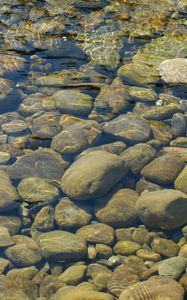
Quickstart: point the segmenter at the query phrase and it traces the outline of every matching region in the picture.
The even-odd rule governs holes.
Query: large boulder
[[[98,199],[98,200],[95,206],[96,217],[97,217],[99,221],[112,226],[116,228],[116,227],[133,226],[138,220],[137,212],[136,211],[135,206],[139,195],[135,191],[128,189],[120,189],[110,197],[106,197],[106,199]]]
[[[51,259],[55,261],[70,261],[79,259],[85,257],[86,253],[87,253],[87,249],[85,240],[83,238],[66,231],[55,230],[47,233],[42,234],[39,240],[40,248],[41,248],[42,256],[46,259]]]
[[[142,222],[146,225],[154,228],[163,229],[173,229],[179,227],[187,222],[187,195],[182,192],[176,190],[170,189],[162,189],[164,190],[159,190],[151,192],[146,191],[141,194],[137,201],[136,206],[137,212]]]
[[[93,151],[74,162],[66,172],[62,178],[61,182],[61,186],[65,194],[72,198],[76,200],[85,200],[103,196],[117,183],[118,183],[127,172],[127,168],[124,162],[116,155],[103,151]]]

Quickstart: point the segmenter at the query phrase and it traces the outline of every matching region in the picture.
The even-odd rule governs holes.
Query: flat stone
[[[156,158],[142,169],[141,174],[154,183],[162,185],[172,184],[182,170],[184,166],[184,163],[177,156],[169,155],[164,155],[157,158]]]
[[[82,238],[69,232],[57,230],[55,230],[41,235],[39,242],[42,254],[42,256],[46,259],[51,259],[54,261],[68,261],[77,260],[86,256],[87,249],[85,240]]]
[[[135,208],[136,202],[138,198],[139,195],[134,191],[129,189],[120,189],[110,197],[106,197],[106,199],[102,200],[103,199],[98,199],[95,206],[95,214],[99,221],[104,223],[110,225],[115,228],[128,226],[132,226],[138,222],[137,213]]]
[[[173,85],[187,84],[187,59],[183,58],[177,58],[173,59],[169,59],[162,62],[159,66],[159,74],[166,83]]]
[[[74,162],[65,173],[61,181],[61,186],[63,191],[71,198],[78,200],[85,200],[103,196],[118,182],[124,177],[128,170],[123,161],[116,155],[103,151],[93,151]]]
[[[9,153],[0,151],[0,166],[2,164],[3,165],[8,163],[11,157],[11,155]]]
[[[54,201],[59,195],[59,189],[46,180],[42,178],[38,177],[27,177],[20,182],[17,188],[19,193],[23,200],[27,201],[26,202],[34,204],[40,202],[44,202],[48,203]]]
[[[68,128],[64,130],[60,133],[53,137],[51,147],[58,152],[64,154],[73,154],[81,151],[97,143],[101,135],[102,131],[99,125],[96,121],[83,121],[85,122],[80,122],[71,126],[68,126]]]
[[[45,148],[43,149],[39,149],[26,154],[18,158],[16,162],[8,168],[8,172],[11,178],[14,179],[22,179],[26,177],[31,177],[35,176],[40,177],[45,179],[56,180],[60,180],[64,172],[64,169],[67,168],[68,164],[66,161],[64,161],[60,155],[54,151],[50,149]]]
[[[87,242],[96,243],[102,243],[107,245],[111,245],[113,243],[114,237],[114,230],[112,227],[102,223],[97,223],[99,224],[92,224],[84,226],[77,230],[76,235],[81,237],[85,239]]]
[[[146,225],[154,228],[165,229],[174,229],[186,223],[187,215],[187,195],[182,192],[176,190],[170,189],[161,190],[150,192],[146,191],[141,194],[137,201],[136,206],[137,211],[140,218],[142,222]]]
[[[82,227],[88,224],[92,218],[90,214],[85,211],[87,210],[85,210],[74,203],[74,202],[67,198],[63,198],[57,205],[55,208],[55,219],[58,226],[62,229],[70,229]]]
[[[141,171],[143,167],[147,165],[149,162],[153,160],[156,154],[156,152],[154,148],[147,144],[141,143],[138,144],[131,147],[130,147],[124,151],[120,154],[120,157],[124,159],[126,164],[130,168],[133,173],[137,173]]]
[[[103,128],[105,132],[114,135],[114,136],[122,139],[130,143],[138,143],[143,142],[148,140],[150,135],[150,128],[147,121],[139,116],[129,112],[129,113],[122,115],[119,116],[112,120],[113,121],[103,123]]]

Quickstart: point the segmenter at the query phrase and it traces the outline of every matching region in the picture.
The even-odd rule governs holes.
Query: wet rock
[[[38,246],[35,241],[30,238],[26,236],[21,235],[17,235],[12,237],[14,242],[15,242],[15,245],[9,247],[5,252],[6,257],[11,260],[14,264],[20,267],[24,267],[31,266],[37,263],[41,260],[41,255],[40,250]]]
[[[84,265],[77,265],[72,266],[67,269],[58,277],[60,280],[68,285],[76,285],[80,283],[83,280],[87,270],[87,267]]]
[[[173,229],[182,225],[186,223],[187,213],[187,198],[186,194],[176,190],[170,189],[160,190],[151,192],[145,191],[141,195],[138,199],[136,204],[136,208],[139,216],[142,222],[146,225],[154,228],[167,229]]]
[[[6,212],[17,209],[19,208],[19,204],[15,201],[19,199],[19,196],[16,190],[12,184],[8,175],[5,171],[1,170],[0,171],[0,211],[2,212]]]
[[[46,275],[43,279],[40,284],[39,291],[39,295],[42,297],[46,297],[48,299],[52,296],[61,288],[65,285],[60,279],[53,275]]]
[[[187,126],[186,122],[186,118],[185,118],[184,114],[180,113],[175,113],[177,114],[174,114],[171,120],[171,126],[174,138],[175,137],[181,136],[185,135]]]
[[[77,152],[79,152],[90,146],[94,145],[99,139],[101,135],[101,129],[99,125],[96,121],[84,121],[86,122],[81,122],[68,127],[66,130],[64,130],[53,138],[51,147],[58,152],[64,154],[73,154]]]
[[[35,218],[32,226],[38,230],[42,232],[50,231],[54,229],[55,224],[55,220],[54,209],[52,206],[45,206],[38,212]]]
[[[7,276],[16,283],[16,284],[20,289],[24,291],[24,293],[28,296],[30,300],[34,300],[37,298],[38,294],[38,286],[34,283],[31,281],[35,273],[36,275],[37,269],[34,267],[29,267],[32,269],[27,268],[19,269],[14,269],[8,272]]]
[[[178,252],[178,256],[182,257],[187,258],[187,244],[184,244],[180,249],[179,254]]]
[[[8,229],[5,227],[0,226],[0,247],[6,247],[11,246],[15,244],[9,233]]]
[[[131,170],[134,173],[139,173],[142,169],[145,166],[151,161],[153,160],[156,154],[156,152],[154,148],[149,145],[143,143],[139,143],[139,144],[132,146],[127,149],[120,154],[120,157],[124,159],[127,165]]]
[[[148,101],[152,102],[153,100],[153,102],[157,100],[157,95],[153,89],[149,88],[145,88],[141,87],[131,86],[129,89],[129,93],[133,100],[138,101]]]
[[[113,255],[111,254],[113,253],[111,247],[108,246],[104,244],[96,244],[95,248],[97,253],[97,256],[100,258],[108,258]]]
[[[11,157],[11,155],[9,153],[0,151],[0,166],[2,164],[3,165],[8,163]]]
[[[107,197],[104,201],[101,199],[98,200],[95,207],[95,214],[99,221],[112,226],[115,227],[132,226],[132,225],[137,223],[138,219],[137,217],[137,213],[135,209],[136,202],[138,197],[138,195],[135,191],[128,189],[120,189],[110,197]]]
[[[99,224],[92,224],[84,226],[77,230],[76,235],[81,237],[85,239],[87,242],[96,243],[102,243],[107,245],[111,245],[113,243],[114,237],[114,229],[111,227],[107,225],[102,223],[97,223]]]
[[[148,297],[148,299],[152,299],[156,298],[161,299],[165,299],[166,297],[171,300],[182,300],[184,295],[184,290],[180,284],[174,280],[173,279],[156,277],[153,277],[147,281],[140,282],[133,285],[124,290],[119,298],[119,300],[125,300],[129,298],[130,299],[134,300]]]
[[[52,98],[54,102],[54,107],[60,111],[61,112],[76,115],[88,115],[91,110],[93,107],[93,101],[92,97],[86,94],[82,93],[78,90],[62,90],[53,94]]]
[[[42,256],[46,259],[51,259],[54,261],[71,261],[79,259],[85,257],[87,251],[86,244],[85,240],[82,238],[69,232],[57,230],[42,234],[39,241],[40,246],[42,254]]]
[[[34,114],[38,112],[43,110],[43,106],[42,103],[44,96],[43,94],[39,93],[34,93],[29,95],[22,101],[22,102],[19,107],[18,110],[23,116],[29,116]]]
[[[160,145],[167,145],[172,139],[172,131],[171,127],[163,122],[159,121],[150,121],[149,126],[150,124],[151,131],[152,129],[154,139],[158,140],[160,143]]]
[[[157,121],[161,120],[165,120],[171,118],[174,114],[179,112],[181,111],[180,106],[179,104],[172,104],[174,103],[163,106],[156,106],[150,107],[141,112],[140,115],[141,116],[146,119],[149,120],[157,120]]]
[[[88,264],[87,272],[86,276],[88,277],[90,282],[94,284],[99,290],[106,290],[107,286],[107,284],[112,275],[112,271],[110,270],[106,267],[100,264],[94,263],[89,265]]]
[[[68,299],[75,300],[83,300],[81,299],[90,300],[114,300],[113,296],[112,296],[109,294],[101,292],[86,290],[81,288],[69,287],[68,288],[64,288],[60,289],[56,294],[55,293],[54,300],[70,300]]]
[[[157,253],[153,251],[150,249],[139,249],[136,253],[136,255],[140,258],[141,258],[146,261],[148,261],[157,262],[161,260],[161,256]]]
[[[0,63],[1,67],[0,70],[0,74],[3,75],[10,72],[20,71],[24,68],[26,61],[25,59],[18,56],[10,55],[1,54],[0,57]]]
[[[34,203],[42,202],[49,203],[53,201],[59,196],[59,192],[57,187],[56,187],[46,180],[39,177],[29,177],[24,179],[19,183],[18,187],[18,191],[23,200],[24,200],[29,203],[36,204]]]
[[[114,84],[110,86],[109,85],[105,85],[101,87],[99,95],[96,98],[94,102],[94,109],[102,114],[107,114],[105,113],[111,112],[116,114],[117,113],[123,112],[128,108],[130,99],[127,88],[123,85],[118,84]]]
[[[28,125],[22,120],[13,120],[7,123],[2,124],[1,127],[2,131],[7,134],[19,134],[23,133],[28,129]]]
[[[120,228],[122,229],[117,229],[116,232],[116,236],[118,241],[124,241],[122,240],[126,241],[125,240],[129,241],[133,241],[132,237],[133,231],[133,229],[131,228]]]
[[[131,255],[135,253],[137,253],[135,252],[141,248],[141,245],[135,242],[131,241],[120,241],[118,242],[117,242],[114,248],[114,253],[122,255]]]
[[[0,258],[0,275],[3,274],[6,269],[6,267],[7,269],[10,264],[11,266],[11,263],[8,259],[2,258]]]
[[[152,191],[161,190],[162,188],[158,185],[148,181],[143,177],[137,182],[136,187],[136,189],[137,193],[141,194],[142,192],[146,190],[148,191]]]
[[[83,209],[67,198],[63,198],[57,205],[55,208],[55,219],[58,226],[62,229],[69,229],[82,227],[88,224],[90,224],[89,223],[91,219],[91,215],[89,214]]]
[[[183,162],[176,156],[170,155],[163,155],[155,159],[142,169],[141,174],[147,178],[145,179],[147,179],[157,184],[163,185],[172,184],[176,178],[183,168],[184,166]]]
[[[45,113],[41,116],[38,117],[33,120],[33,125],[31,129],[32,133],[32,135],[31,137],[35,139],[50,139],[56,135],[61,131],[61,127],[59,123],[60,115],[59,113],[53,112],[48,112],[46,113]]]
[[[149,232],[143,225],[138,226],[140,227],[134,229],[133,232],[132,236],[133,240],[134,241],[142,245],[147,244],[149,244],[151,239]]]
[[[176,189],[185,193],[187,193],[187,184],[186,186],[187,178],[187,165],[178,176],[175,181],[174,186],[175,184],[175,189]]]
[[[163,256],[168,257],[173,257],[177,255],[179,250],[179,248],[177,244],[171,240],[169,240],[162,238],[155,238],[151,244],[152,249],[156,252]]]
[[[146,120],[132,113],[126,113],[128,114],[118,116],[118,117],[111,121],[103,124],[103,128],[105,132],[113,135],[116,137],[123,139],[128,142],[130,143],[143,142],[147,140],[148,140],[150,133],[150,128]]]
[[[159,74],[166,83],[175,85],[182,84],[187,84],[187,59],[183,58],[174,58],[176,59],[171,59],[163,61],[159,66]]]
[[[3,227],[7,228],[10,234],[10,235],[14,235],[18,233],[21,228],[22,222],[20,217],[16,216],[7,216],[3,215],[5,216],[0,216],[0,226]]]
[[[175,140],[171,141],[170,146],[173,147],[187,148],[187,137],[177,137]]]
[[[153,54],[149,54],[139,53],[133,57],[133,62],[129,64],[126,64],[120,67],[118,71],[118,76],[123,80],[129,84],[132,84],[140,86],[143,85],[154,84],[158,81],[159,77],[158,71],[156,69],[155,65],[157,65],[164,59],[160,57]]]
[[[18,287],[14,280],[10,279],[5,276],[1,275],[0,278],[0,295],[1,299],[2,299],[6,300],[15,298],[17,300],[30,300],[30,296],[29,298],[20,287]]]
[[[56,180],[60,180],[64,172],[64,169],[68,167],[68,163],[63,160],[59,154],[50,149],[45,148],[43,149],[39,149],[35,151],[26,154],[20,157],[13,165],[8,168],[8,172],[11,178],[16,179],[22,179],[26,177],[31,177],[35,176],[40,177],[45,179]]]
[[[167,277],[175,279],[178,279],[182,274],[186,268],[187,264],[187,259],[182,257],[171,257],[173,258],[169,258],[161,262],[158,269],[159,275],[163,277]]]
[[[127,168],[122,160],[116,155],[103,151],[93,151],[74,162],[71,166],[65,173],[61,181],[61,186],[64,192],[70,197],[76,200],[85,200],[103,196],[118,182],[119,182],[126,173],[127,172]]]
[[[139,278],[135,270],[130,267],[126,265],[121,265],[115,269],[110,279],[109,280],[107,285],[109,292],[117,297],[121,296],[120,295],[127,287],[132,285],[133,284],[138,282],[139,280]]]

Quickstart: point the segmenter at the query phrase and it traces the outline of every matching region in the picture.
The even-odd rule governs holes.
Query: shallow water
[[[186,234],[181,226],[187,225],[187,208],[184,204],[184,218],[174,226],[145,221],[135,210],[135,199],[145,190],[175,189],[187,194],[184,186],[176,185],[175,180],[185,167],[187,159],[187,141],[183,140],[174,148],[176,138],[186,138],[187,94],[187,81],[168,81],[158,72],[161,62],[178,58],[187,59],[187,5],[185,1],[167,0],[165,4],[161,1],[143,0],[104,0],[90,1],[60,0],[44,1],[0,0],[0,170],[6,171],[0,175],[0,229],[7,227],[14,241],[10,245],[0,239],[0,274],[7,275],[12,270],[36,265],[39,279],[35,275],[20,286],[25,295],[31,294],[30,299],[62,299],[54,296],[60,286],[58,277],[75,262],[83,261],[88,269],[75,285],[84,281],[90,281],[96,285],[96,290],[112,294],[118,299],[118,294],[113,293],[107,285],[93,280],[95,275],[88,271],[90,265],[96,262],[114,272],[116,265],[123,265],[129,255],[140,257],[146,269],[150,269],[156,262],[139,256],[136,251],[125,253],[115,250],[115,246],[119,238],[115,232],[121,228],[136,230],[144,228],[152,237],[142,243],[140,237],[132,241],[140,243],[140,248],[151,248],[150,239],[157,237],[172,240],[176,245],[177,250],[168,255],[159,250],[151,249],[160,255],[158,261],[178,255],[180,249],[186,242]],[[84,184],[79,179],[85,182],[93,170],[84,175],[85,169],[90,167],[99,172],[106,167],[98,160],[95,165],[101,163],[101,169],[95,167],[91,160],[82,165],[82,169],[65,183],[61,183],[61,178],[74,163],[79,155],[88,157],[89,148],[111,144],[112,146],[101,150],[116,155],[116,159],[123,157],[123,152],[131,147],[142,143],[151,146],[151,154],[143,151],[139,159],[135,157],[128,170],[122,172],[119,167],[100,177],[99,182],[106,176],[108,181],[98,188],[94,178],[84,188],[89,191],[80,191]],[[43,233],[63,230],[73,233],[89,224],[105,223],[110,226],[112,231],[112,241],[108,243],[104,240],[105,230],[102,229],[97,241],[87,237],[88,254],[65,259],[60,253],[47,256],[40,241]],[[118,215],[110,222],[97,214],[98,202],[106,204],[120,189],[129,189],[138,192],[136,196],[127,195],[127,201],[134,201],[133,204],[117,202],[117,206],[123,205],[132,206],[132,219],[117,221]],[[60,224],[59,217],[55,215],[58,206],[67,196],[72,200],[70,207],[61,209],[66,223],[72,217],[71,204],[75,204],[78,216],[84,212],[88,219],[80,225],[77,219],[71,224]],[[163,162],[163,168],[158,167],[158,174],[143,174],[142,170],[152,161],[170,152],[175,160],[180,160],[176,169],[172,169],[171,158]],[[26,242],[16,240],[16,235],[29,237],[36,242],[38,254],[30,263],[26,254]],[[84,123],[82,121],[96,120],[83,129],[82,125],[69,133],[68,128]],[[95,244],[103,244],[111,248],[99,254]],[[44,275],[54,275],[51,289],[48,282],[43,282]],[[114,123],[119,116],[130,118],[120,125]],[[24,183],[24,178],[38,177],[38,189],[37,181]],[[136,270],[139,280],[149,279],[140,273]],[[139,116],[146,127],[137,126]],[[109,261],[110,257],[117,257],[117,263]],[[173,213],[173,205],[168,208],[168,214]],[[20,249],[13,250],[15,244],[21,244]],[[168,174],[163,174],[165,163]],[[56,136],[62,132],[68,132],[62,136]],[[128,239],[128,234],[124,232],[124,239]],[[34,282],[35,286],[30,288],[29,283]],[[141,183],[143,176],[148,182]],[[179,281],[184,269],[176,279]],[[1,297],[6,300],[3,289]],[[28,161],[23,159],[30,154]],[[113,146],[116,141],[121,145]],[[120,172],[124,173],[116,179]],[[9,217],[16,218],[12,222]],[[181,77],[186,78],[185,72]],[[158,271],[150,274],[157,275]],[[20,166],[15,164],[21,161]]]

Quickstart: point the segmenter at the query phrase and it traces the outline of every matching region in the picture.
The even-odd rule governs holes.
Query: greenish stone
[[[76,285],[80,283],[83,279],[86,273],[87,269],[88,268],[84,265],[77,265],[73,266],[72,266],[65,270],[58,278],[62,281],[68,285]]]
[[[175,184],[175,189],[179,190],[187,194],[187,166],[185,166],[185,167],[182,171],[178,176],[175,181],[174,186]]]
[[[135,242],[131,241],[118,241],[114,247],[114,253],[122,255],[131,255],[136,253],[136,251],[138,251],[141,247],[141,245]]]
[[[39,177],[29,177],[24,179],[19,183],[18,187],[18,191],[23,200],[27,201],[26,202],[34,204],[34,203],[43,202],[49,203],[57,198],[59,194],[59,189],[46,180]]]

